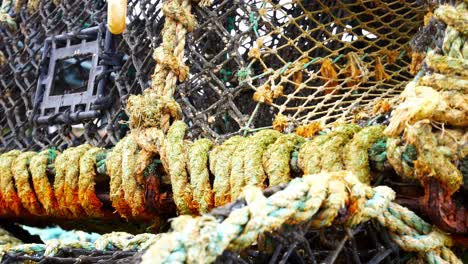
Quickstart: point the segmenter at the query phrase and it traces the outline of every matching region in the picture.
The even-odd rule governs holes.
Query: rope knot
[[[128,99],[127,108],[126,110],[130,117],[130,126],[132,129],[139,128],[148,128],[152,127],[163,128],[167,128],[169,124],[169,119],[180,120],[182,117],[182,111],[179,104],[172,98],[159,95],[153,92],[149,92],[142,95],[133,95]]]
[[[196,25],[196,21],[193,15],[192,13],[191,15],[190,9],[184,8],[185,7],[180,5],[179,1],[169,1],[163,3],[163,7],[162,8],[163,12],[166,17],[171,19],[178,23],[182,24],[186,29],[188,32],[192,32],[195,29]]]
[[[180,59],[168,52],[162,47],[157,47],[159,48],[156,48],[153,54],[153,58],[156,60],[157,64],[161,65],[165,68],[175,73],[176,74],[180,82],[184,81],[187,77],[189,72],[189,67],[185,65],[185,63],[180,60]]]

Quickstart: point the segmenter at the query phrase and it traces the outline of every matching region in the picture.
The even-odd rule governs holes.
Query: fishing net
[[[412,54],[407,44],[423,21],[424,8],[415,1],[303,1],[299,2],[281,1],[215,1],[211,7],[195,7],[194,13],[199,24],[196,30],[188,35],[185,56],[190,69],[190,77],[176,88],[176,98],[182,108],[193,138],[203,136],[221,140],[246,128],[252,129],[272,126],[275,116],[284,116],[289,130],[313,120],[329,123],[339,118],[350,119],[358,108],[376,99],[391,98],[398,94],[412,75],[408,72]],[[70,109],[63,105],[53,106],[67,113],[63,118],[51,115],[41,119],[40,100],[35,97],[42,65],[46,64],[43,58],[45,39],[68,33],[80,38],[79,31],[97,26],[101,34],[105,34],[103,25],[106,17],[106,4],[102,1],[63,1],[58,7],[52,2],[40,2],[37,11],[24,8],[17,12],[7,8],[16,23],[15,27],[2,27],[0,34],[2,40],[0,48],[6,59],[0,69],[1,89],[1,139],[3,148],[35,149],[49,147],[63,148],[84,143],[108,147],[114,145],[128,130],[127,117],[123,109],[130,94],[139,94],[148,87],[154,67],[153,50],[160,44],[163,21],[159,0],[147,1],[128,1],[127,31],[121,36],[113,36],[111,51],[101,48],[100,64],[107,66],[107,70],[97,74],[96,79],[106,79],[105,91],[95,107],[99,113],[93,117],[72,118],[80,109]],[[57,91],[57,96],[72,91]],[[80,76],[76,73],[74,78],[79,80]]]

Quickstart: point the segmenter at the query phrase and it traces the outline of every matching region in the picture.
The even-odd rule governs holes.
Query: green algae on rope
[[[16,191],[16,188],[14,184],[14,179],[11,170],[11,166],[15,158],[22,152],[18,150],[14,150],[0,155],[0,190],[4,206],[2,206],[1,210],[6,211],[7,215],[11,214],[16,215],[20,215],[25,212],[25,211],[21,203],[21,200]]]
[[[449,76],[445,75],[436,73],[432,73],[434,74],[422,76],[419,81],[419,84],[426,86],[431,86],[438,91],[445,90],[459,91],[464,93],[468,93],[468,79],[465,77],[455,76],[457,75]]]
[[[248,145],[249,145],[249,138],[243,137],[235,147],[235,151],[232,153],[232,157],[230,163],[230,172],[229,181],[230,187],[229,185],[230,199],[231,201],[236,199],[240,194],[243,186],[245,186],[245,157]]]
[[[129,115],[130,127],[133,129],[139,128],[141,129],[154,127],[159,128],[164,127],[163,116],[167,115],[176,120],[180,120],[182,117],[182,111],[178,103],[173,99],[169,97],[159,95],[153,91],[145,91],[144,95],[132,95],[128,100],[126,107],[126,111]]]
[[[355,134],[350,143],[345,146],[344,151],[344,162],[346,170],[351,171],[362,183],[370,184],[371,177],[370,176],[369,156],[368,152],[372,145],[385,136],[383,135],[384,127],[382,126],[370,126],[363,129],[356,134]]]
[[[269,177],[269,185],[274,186],[287,183],[291,180],[290,169],[291,156],[293,151],[304,142],[303,138],[294,134],[287,134],[285,135],[281,135],[273,144],[269,145],[264,153],[263,158],[263,167],[265,172]]]
[[[230,178],[232,167],[232,163],[231,158],[238,145],[246,138],[239,136],[234,136],[225,141],[222,145],[215,146],[212,150],[209,155],[210,169],[214,176],[213,189],[215,206],[223,205],[231,201],[230,182]]]
[[[187,165],[186,163],[187,159],[185,150],[184,141],[185,133],[187,129],[187,125],[181,121],[176,121],[171,126],[168,132],[165,145],[166,149],[167,160],[169,168],[168,172],[170,176],[174,197],[174,201],[180,214],[192,214],[192,192],[189,185],[188,175],[186,169]]]
[[[80,161],[79,189],[78,197],[81,205],[88,216],[95,217],[103,217],[104,213],[102,209],[103,204],[96,195],[95,187],[97,178],[96,167],[97,156],[105,152],[105,150],[101,148],[94,147],[85,152]]]
[[[187,156],[188,156],[188,171],[190,175],[190,182],[193,189],[193,200],[195,208],[198,212],[203,213],[207,213],[213,208],[214,204],[213,193],[210,184],[210,178],[208,166],[209,151],[213,147],[213,143],[207,139],[199,139],[192,144],[189,148]]]
[[[424,182],[426,177],[435,177],[448,188],[449,194],[455,193],[463,183],[463,177],[458,169],[452,164],[448,158],[438,151],[437,146],[437,141],[432,131],[432,126],[427,122],[421,121],[407,128],[405,132],[405,138],[407,142],[415,146],[418,152],[418,159],[413,163],[415,164],[414,169],[415,177]]]
[[[245,168],[243,181],[245,186],[250,185],[256,186],[261,188],[265,188],[265,184],[266,176],[263,169],[262,162],[263,153],[270,144],[274,143],[281,133],[275,130],[263,130],[256,133],[249,138],[249,143],[246,149],[246,152],[244,158],[244,168]]]
[[[427,54],[425,62],[427,63],[428,67],[439,73],[445,74],[460,75],[458,76],[468,77],[468,59],[460,58],[456,58],[437,54],[432,51]]]
[[[78,193],[79,189],[78,183],[80,172],[80,157],[91,147],[88,143],[77,147],[73,147],[66,150],[60,155],[57,156],[55,163],[56,172],[54,182],[54,189],[58,204],[64,215],[71,217],[80,217],[84,211],[79,203]]]
[[[335,171],[339,171],[344,169],[343,158],[343,154],[345,145],[353,138],[354,134],[358,132],[361,128],[359,126],[352,124],[348,124],[350,125],[345,125],[335,128],[333,132],[330,134],[330,138],[320,147],[320,152],[321,158],[320,163],[321,171],[328,171],[330,172]]]
[[[298,164],[301,170],[306,174],[313,174],[321,172],[320,163],[320,157],[321,159],[320,153],[316,150],[320,147],[330,138],[330,134],[325,135],[320,135],[315,137],[311,140],[305,142],[300,149],[298,153]]]
[[[35,152],[23,152],[14,160],[11,167],[11,171],[13,175],[15,182],[17,192],[23,206],[27,210],[34,215],[41,215],[44,213],[44,209],[38,200],[34,191],[34,186],[32,185],[32,181],[30,181],[30,173],[28,169],[28,165],[33,157],[38,153]]]
[[[107,173],[110,177],[110,189],[109,194],[112,205],[121,216],[126,217],[131,215],[131,210],[129,206],[126,202],[124,198],[124,191],[122,187],[122,154],[124,146],[124,142],[128,139],[125,137],[117,143],[115,147],[109,153],[106,159],[106,167]]]
[[[54,193],[53,183],[49,182],[48,175],[48,165],[54,164],[56,156],[55,151],[49,149],[38,153],[38,154],[31,158],[29,168],[34,189],[37,198],[44,208],[46,215],[51,216],[59,216],[61,212],[58,208],[58,203]],[[53,155],[50,154],[54,151]]]
[[[142,155],[146,154],[139,149],[135,134],[132,133],[127,135],[127,139],[123,145],[122,156],[122,180],[121,187],[124,193],[124,198],[126,202],[131,209],[132,216],[135,217],[140,216],[145,211],[144,184],[141,176],[144,172],[137,170],[139,165],[144,164],[148,166],[152,160]]]
[[[325,168],[331,171],[336,170],[342,170],[342,163],[341,156],[327,148],[332,148],[336,151],[341,150],[345,142],[347,142],[352,135],[361,129],[356,124],[339,124],[328,134],[316,136],[311,140],[304,143],[299,150],[298,159],[298,163],[305,175],[319,173]],[[332,155],[336,155],[338,157],[332,157]]]

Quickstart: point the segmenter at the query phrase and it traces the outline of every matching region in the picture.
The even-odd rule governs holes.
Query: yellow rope
[[[21,200],[18,195],[14,184],[13,177],[11,170],[11,166],[13,162],[18,156],[21,152],[17,150],[15,150],[5,153],[0,156],[0,188],[3,202],[5,206],[1,208],[6,211],[8,216],[10,214],[18,216],[25,212],[21,203]]]
[[[30,171],[34,189],[37,198],[44,208],[45,214],[51,216],[55,216],[60,213],[57,211],[58,205],[56,197],[54,192],[53,185],[49,182],[47,172],[47,168],[49,161],[50,150],[44,150],[31,158],[29,169]]]
[[[344,160],[345,168],[355,174],[360,181],[364,183],[370,184],[370,171],[368,155],[368,151],[372,145],[380,139],[384,137],[383,134],[384,126],[372,126],[364,128],[360,131],[354,136],[349,144],[347,144],[344,150]]]
[[[263,155],[263,167],[265,172],[268,176],[270,186],[274,186],[287,183],[291,180],[290,166],[291,156],[293,151],[300,146],[304,139],[294,134],[289,134],[280,136],[273,144],[269,145],[267,149]]]
[[[103,217],[104,213],[102,209],[103,204],[95,194],[96,177],[96,156],[100,153],[104,153],[105,149],[93,147],[84,153],[80,160],[80,173],[78,185],[79,185],[79,201],[83,208],[86,214],[91,217]]]
[[[187,156],[188,170],[190,177],[190,183],[193,189],[193,201],[195,209],[201,213],[208,213],[210,209],[214,207],[214,197],[210,182],[210,173],[208,165],[209,152],[213,145],[212,141],[205,139],[201,139],[194,142],[189,148]]]
[[[28,165],[30,162],[31,158],[37,154],[34,152],[22,152],[13,162],[11,168],[11,172],[13,176],[15,183],[17,192],[23,206],[27,210],[34,215],[42,215],[44,210],[41,204],[39,203],[33,188],[30,183],[31,174],[28,169]]]

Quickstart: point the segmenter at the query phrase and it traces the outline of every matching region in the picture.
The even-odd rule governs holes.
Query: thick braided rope
[[[26,212],[25,211],[21,203],[21,200],[17,193],[11,169],[11,165],[21,152],[17,150],[14,150],[9,152],[5,153],[0,156],[0,171],[2,174],[0,178],[0,185],[2,204],[2,210],[7,216],[10,215],[14,216],[19,215]]]
[[[134,95],[129,98],[127,106],[127,111],[130,117],[130,128],[152,128],[150,127],[162,128],[166,131],[168,130],[171,120],[177,120],[182,118],[180,106],[174,101],[173,97],[177,81],[184,81],[188,75],[189,69],[183,61],[185,46],[185,37],[187,33],[193,31],[196,26],[196,21],[194,17],[191,13],[191,1],[187,0],[168,0],[163,3],[162,9],[166,19],[162,33],[162,43],[159,47],[155,49],[153,56],[156,61],[156,66],[153,74],[151,87],[145,91],[143,95]]]
[[[375,218],[392,232],[392,237],[404,250],[420,252],[429,263],[462,263],[446,246],[450,246],[452,242],[449,236],[432,227],[407,209],[392,202],[395,196],[394,192],[387,187],[383,186],[372,188],[359,182],[351,172],[341,171],[339,172],[310,175],[292,180],[285,189],[266,198],[259,188],[252,186],[245,189],[242,195],[246,205],[231,212],[229,216],[221,222],[215,218],[209,215],[194,218],[189,216],[180,216],[172,221],[173,232],[158,235],[150,234],[142,234],[134,236],[123,232],[116,232],[104,235],[93,243],[76,241],[64,243],[54,239],[44,244],[21,244],[17,241],[12,245],[3,248],[3,253],[43,256],[54,256],[61,249],[72,248],[90,250],[147,250],[143,257],[143,263],[211,263],[226,249],[239,250],[247,247],[257,240],[262,233],[275,230],[284,224],[292,225],[302,223],[314,218],[318,214],[325,209],[325,201],[334,181],[339,181],[347,187],[350,203],[353,203],[352,193],[361,193],[365,198],[364,207],[360,216],[355,213],[348,216],[352,219],[356,217],[360,219],[356,224]],[[328,225],[335,220],[330,217]]]
[[[438,54],[434,51],[430,51],[427,55],[425,61],[431,72],[409,83],[402,94],[403,102],[395,109],[389,125],[386,129],[386,134],[390,136],[397,136],[402,132],[407,124],[411,124],[424,119],[428,119],[456,126],[464,127],[468,126],[468,100],[467,96],[468,86],[467,80],[468,74],[468,42],[465,41],[468,36],[468,20],[466,16],[468,11],[465,3],[461,3],[456,7],[442,5],[435,10],[434,17],[439,19],[447,25],[446,33],[442,45],[442,54]]]
[[[11,234],[7,231],[1,228],[0,229],[0,258],[2,257],[5,252],[11,248],[20,244],[22,244],[22,241],[18,239]]]
[[[263,196],[261,189],[252,186],[244,190],[242,197],[246,203],[244,207],[234,210],[225,220],[220,221],[209,215],[194,218],[189,216],[182,216],[174,219],[172,224],[173,232],[162,234],[159,240],[144,253],[142,263],[212,263],[225,249],[236,250],[241,250],[255,242],[262,233],[275,230],[284,224],[296,224],[309,220],[322,209],[330,183],[336,180],[341,182],[351,189],[361,189],[360,193],[368,193],[363,211],[365,216],[359,222],[367,221],[372,218],[377,218],[381,224],[395,231],[396,242],[405,249],[411,251],[424,251],[427,258],[436,257],[450,263],[462,263],[457,259],[452,258],[453,254],[446,246],[451,246],[450,237],[435,229],[430,228],[425,222],[406,209],[391,202],[395,195],[392,190],[384,186],[372,188],[358,182],[355,176],[348,172],[342,171],[333,173],[325,173],[310,175],[292,180],[284,190],[278,192],[267,198]],[[407,228],[392,229],[392,221],[388,221],[383,213],[387,211],[393,212],[392,216],[408,222]],[[441,251],[433,250],[440,247]]]
[[[236,146],[239,141],[249,141],[249,138],[260,138],[257,136],[232,138],[231,141],[215,147],[209,153],[212,143],[205,139],[188,144],[183,138],[187,126],[182,122],[175,122],[171,128],[167,138],[161,130],[154,129],[153,133],[147,134],[134,142],[137,148],[142,146],[153,151],[158,151],[166,167],[170,168],[176,159],[182,160],[177,170],[185,171],[186,175],[170,174],[176,178],[173,183],[182,180],[182,185],[173,184],[174,197],[187,197],[201,205],[205,203],[205,212],[212,208],[216,195],[230,193],[229,185],[219,183],[217,189],[209,184],[209,176],[210,172],[218,177],[222,172],[227,174],[221,177],[229,184],[231,171],[225,169],[231,156],[251,158],[243,152],[233,155],[237,149],[229,150],[229,146]],[[347,205],[352,217],[346,221],[347,225],[354,225],[378,216],[371,213],[382,206],[388,206],[382,202],[372,203],[367,200],[373,195],[371,188],[362,188],[363,184],[355,177],[350,177],[344,182],[338,178],[330,177],[326,181],[316,183],[315,186],[325,185],[325,188],[313,189],[307,195],[307,200],[294,203],[289,202],[288,193],[278,194],[278,196],[284,195],[284,201],[278,198],[277,202],[285,206],[296,206],[294,216],[288,220],[290,224],[300,223],[310,219],[313,226],[320,227],[329,226],[337,216],[339,211]],[[130,188],[128,184],[122,184],[122,171],[130,169],[124,164],[129,164],[131,160],[136,160],[140,154],[134,151],[134,147],[128,145],[125,137],[113,150],[109,152],[106,160],[108,173],[111,177],[111,197],[113,202],[124,203],[128,211],[118,211],[124,216],[132,216],[131,207],[136,205],[131,202],[132,196],[125,196],[125,193],[135,194],[134,187]],[[370,146],[379,136],[368,137],[370,131],[383,131],[379,126],[360,129],[354,126],[344,125],[337,127],[326,135],[330,135],[329,138],[342,138],[335,136],[351,130],[348,143],[335,150],[339,153],[343,153],[343,157],[352,157],[351,152],[355,151],[354,147],[348,146],[366,142],[365,146]],[[79,163],[80,164],[78,182],[79,197],[77,203],[85,201],[81,195],[86,193],[84,186],[92,186],[96,176],[96,159],[89,155],[94,152],[100,152],[94,148],[87,148]],[[299,153],[299,159],[305,164],[310,164],[303,150],[308,144],[302,144],[305,140],[296,136],[288,135],[297,139],[298,144],[289,148],[289,152],[282,155],[285,164],[291,162],[292,152],[295,148]],[[34,169],[38,171],[46,171],[47,164],[53,163],[55,152],[44,151],[31,158],[33,161],[37,159],[46,163]],[[20,154],[17,150],[0,156],[0,164],[11,165]],[[270,155],[268,149],[276,149],[275,144],[283,145],[283,136],[281,135],[269,145],[262,147],[264,151],[263,155]],[[408,248],[410,241],[406,236],[394,236],[396,241]],[[249,225],[248,230],[260,230],[267,222]],[[190,153],[191,148],[197,145],[205,146],[202,153]],[[354,162],[345,163],[347,159],[343,159],[341,167],[347,167],[352,171]],[[239,239],[235,244],[246,245],[251,240]],[[199,177],[200,181],[196,180],[198,176],[194,176],[195,171],[204,171],[204,176]],[[326,152],[325,144],[313,150],[317,152]],[[225,160],[219,160],[219,154],[224,152],[228,150]],[[65,159],[69,154],[65,154],[64,158],[59,157],[64,154],[58,154],[55,163]],[[294,188],[299,188],[296,193],[301,193],[300,189],[305,187],[295,182]],[[47,175],[40,175],[35,172],[36,178],[47,179]],[[198,161],[194,161],[194,155],[205,157]],[[326,165],[321,159],[318,163],[319,168]],[[200,193],[200,189],[207,190],[201,195],[195,195],[196,191]],[[70,149],[71,152],[84,153],[79,149]],[[7,179],[6,174],[7,170],[2,172],[2,179]],[[134,176],[127,179],[136,182],[138,177]],[[276,222],[268,222],[268,225],[279,226]],[[271,175],[264,169],[265,174],[268,180]],[[248,151],[248,148],[236,148],[240,151]],[[412,231],[406,231],[402,234],[416,234]],[[268,162],[263,164],[262,168],[268,168]],[[361,171],[361,164],[354,170]],[[129,151],[129,155],[121,155],[125,151]],[[113,157],[118,157],[129,161],[118,160]],[[187,207],[197,211],[199,207]],[[100,211],[99,204],[96,208],[96,213]],[[361,155],[355,155],[356,159],[361,159]],[[225,200],[224,204],[232,200],[230,198]],[[85,209],[86,203],[76,205],[80,205]],[[266,131],[261,134],[266,135],[271,132]],[[298,178],[292,181],[294,182],[303,180]],[[385,222],[388,223],[398,222],[398,220]],[[387,218],[391,219],[389,214],[384,212],[383,215],[388,214]],[[114,184],[119,178],[121,183]],[[172,151],[165,149],[175,147]],[[269,161],[265,157],[261,161]],[[225,168],[217,172],[217,168]],[[257,208],[255,212],[263,212]],[[91,191],[88,195],[95,196]],[[90,217],[94,211],[89,211]],[[306,167],[300,166],[303,171]],[[185,186],[180,189],[176,186]],[[292,172],[287,177],[291,178]],[[130,158],[131,154],[136,157]],[[375,201],[379,200],[377,195]],[[210,160],[212,154],[214,158]],[[13,180],[15,176],[10,176]],[[24,211],[28,210],[20,207]],[[169,155],[171,151],[175,152]],[[338,167],[334,165],[330,167]]]
[[[161,94],[172,98],[177,78],[182,82],[187,77],[188,69],[182,61],[184,52],[185,40],[186,33],[193,31],[196,25],[196,21],[191,13],[191,3],[187,0],[171,0],[163,2],[163,10],[166,20],[163,30],[162,36],[163,38],[162,45],[156,49],[153,56],[157,63],[153,76],[151,89]]]
[[[50,150],[45,150],[39,153],[33,157],[31,159],[29,168],[34,188],[35,195],[36,195],[38,200],[43,207],[46,215],[53,216],[59,215],[61,214],[57,211],[58,205],[53,186],[49,181],[47,175],[48,165],[54,162],[56,157],[56,151],[48,149]]]
[[[262,188],[275,186],[278,177],[284,178],[283,184],[297,173],[291,171],[294,161],[293,154],[296,150],[299,168],[306,174],[312,170],[335,171],[344,168],[358,175],[360,181],[368,181],[370,174],[368,153],[371,146],[380,139],[384,139],[382,126],[372,126],[361,129],[353,125],[340,125],[324,135],[308,140],[295,135],[282,135],[275,131],[266,130],[248,137],[234,137],[217,146],[205,138],[192,143],[183,139],[187,129],[186,123],[179,121],[172,125],[167,136],[159,129],[148,129],[138,134],[132,133],[117,144],[115,148],[107,153],[105,170],[110,178],[110,199],[113,206],[122,217],[137,217],[146,215],[146,206],[145,188],[150,188],[143,176],[145,169],[159,155],[164,169],[171,180],[173,196],[180,214],[195,214],[207,212],[215,206],[221,206],[238,198],[237,192],[247,186],[257,186]],[[65,188],[77,191],[78,199],[71,199],[68,208],[83,208],[82,216],[97,217],[102,216],[102,203],[97,197],[93,188],[98,176],[96,169],[96,156],[104,150],[85,146],[81,148],[72,148],[54,158],[50,157],[50,150],[32,156],[28,169],[33,181],[33,190],[36,195],[39,207],[44,207],[47,216],[60,216],[68,218],[74,218],[73,214],[63,209],[59,204],[65,204],[67,195],[61,190]],[[12,187],[9,192],[4,188],[1,193],[13,193],[7,197],[18,197],[18,202],[9,201],[6,206],[22,210],[34,215],[41,215],[34,211],[24,209],[21,203],[24,199],[16,190],[23,187],[19,182],[15,184],[11,168],[20,152],[16,151],[0,155],[0,165],[4,163],[4,170],[0,172],[2,180],[11,179]],[[334,182],[332,194],[327,200],[328,209],[316,217],[326,219],[335,217],[345,200],[344,189],[342,183]],[[52,172],[46,168],[55,164],[55,172],[63,174],[63,164],[68,164],[65,169],[76,177],[74,183],[68,182],[62,183],[63,176],[55,177],[53,189],[47,180]],[[363,207],[363,196],[357,189],[353,194],[352,211],[361,212]],[[335,153],[340,153],[341,159],[330,159],[310,154],[327,152],[332,145]],[[272,155],[285,145],[284,138],[294,139],[296,144],[292,144],[272,159]],[[288,173],[281,172],[278,176],[279,169],[271,169],[275,163],[284,164],[288,169]],[[439,166],[438,170],[446,170],[450,162],[449,158],[443,158],[447,165]],[[315,145],[317,140],[328,139],[327,144]],[[81,156],[80,160],[73,157],[75,168],[67,157]],[[452,164],[450,172],[461,174]],[[248,177],[255,174],[259,175],[254,181]],[[210,175],[214,176],[213,186],[210,182]],[[316,225],[321,227],[320,220],[315,220]],[[393,157],[387,156],[392,164]],[[398,161],[403,162],[400,154]],[[18,218],[22,215],[15,213]]]
[[[461,141],[468,125],[468,44],[467,40],[468,34],[467,3],[461,3],[455,7],[446,5],[442,5],[435,10],[434,17],[444,22],[447,26],[440,54],[430,50],[426,57],[425,63],[430,71],[424,72],[421,78],[417,78],[408,84],[401,96],[403,100],[393,112],[389,125],[385,130],[385,134],[391,137],[387,142],[387,158],[398,174],[405,177],[418,179],[423,185],[430,176],[443,183],[450,195],[458,191],[463,184],[463,176],[451,160],[454,155],[460,160],[464,159],[466,154],[463,150],[466,146],[461,146],[457,149],[450,150],[449,156],[438,150],[451,133],[444,133],[444,128],[439,135],[433,131],[431,123],[442,123],[442,127],[446,124],[456,128],[455,133],[461,135],[454,140],[456,145]],[[402,158],[407,144],[411,144],[417,152],[417,160],[409,161]],[[404,135],[402,139],[397,138],[403,131]]]
[[[96,170],[96,157],[100,154],[105,153],[105,149],[93,147],[84,153],[80,160],[80,172],[78,184],[79,186],[79,190],[78,195],[80,204],[87,215],[91,217],[104,217],[104,212],[102,209],[103,204],[95,194],[95,188],[97,175]]]

